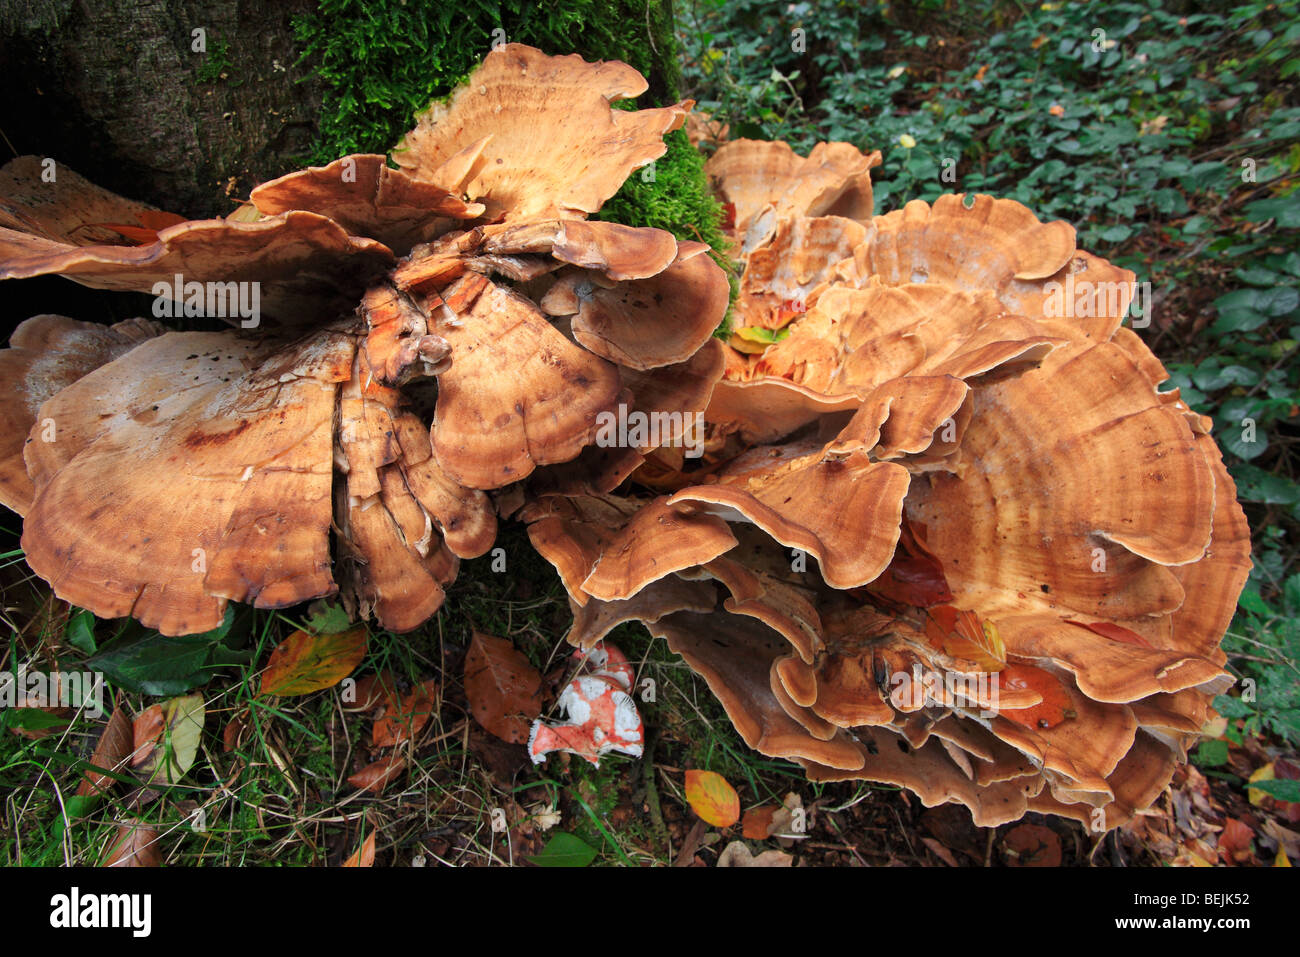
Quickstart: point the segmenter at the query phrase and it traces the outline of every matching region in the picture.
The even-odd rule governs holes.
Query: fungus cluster
[[[907,787],[927,805],[960,801],[983,826],[1042,810],[1111,828],[1154,800],[1200,730],[1212,695],[1229,682],[1219,644],[1250,566],[1247,526],[1206,420],[1161,386],[1168,374],[1124,320],[1134,276],[1076,248],[1074,230],[1007,200],[951,195],[875,217],[869,176],[880,155],[826,142],[803,158],[784,144],[739,140],[722,145],[705,167],[726,208],[741,276],[727,342],[712,337],[728,307],[729,283],[704,246],[661,231],[590,220],[630,173],[665,153],[663,134],[682,125],[691,104],[635,111],[610,106],[647,88],[634,69],[510,45],[493,52],[447,103],[431,108],[391,155],[354,155],[263,184],[228,218],[190,222],[111,195],[61,168],[51,184],[37,158],[21,157],[0,170],[0,279],[55,273],[98,288],[146,291],[186,284],[258,283],[261,315],[234,317],[231,330],[176,332],[142,319],[107,327],[48,315],[26,321],[0,356],[7,419],[0,451],[0,502],[24,515],[23,544],[31,568],[63,598],[105,617],[133,616],[169,635],[212,629],[231,600],[273,609],[340,592],[351,612],[403,632],[436,613],[461,561],[487,552],[503,517],[525,520],[532,545],[557,568],[575,614],[569,642],[590,650],[619,623],[640,620],[702,675],[749,746],[800,763],[813,780],[865,779]]]

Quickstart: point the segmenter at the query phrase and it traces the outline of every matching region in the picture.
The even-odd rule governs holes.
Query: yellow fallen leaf
[[[1292,866],[1283,848],[1279,847],[1278,853],[1272,866],[1277,867],[1290,867]]]
[[[330,687],[341,681],[357,668],[366,651],[367,631],[362,627],[335,634],[312,635],[302,631],[295,632],[274,650],[261,679],[259,694],[288,696],[303,695]]]
[[[734,825],[740,818],[740,805],[738,795],[732,786],[720,775],[712,771],[686,770],[686,798],[691,807],[700,818],[712,826],[725,828]]]
[[[1253,771],[1249,778],[1249,783],[1260,781],[1275,780],[1275,774],[1274,764],[1270,762]],[[1263,799],[1269,796],[1265,791],[1248,787],[1247,792],[1248,798],[1251,805],[1258,806],[1262,803]]]

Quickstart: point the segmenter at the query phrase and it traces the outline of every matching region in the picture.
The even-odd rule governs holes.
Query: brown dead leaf
[[[118,772],[123,770],[133,754],[133,741],[132,724],[123,708],[118,707],[112,713],[100,737],[89,763],[95,767]],[[78,796],[98,795],[110,790],[115,782],[113,777],[98,771],[87,770],[77,792]]]
[[[540,715],[541,676],[509,641],[474,631],[465,661],[464,686],[471,711],[478,722],[491,733],[510,743],[525,743],[528,737],[531,721]]]
[[[742,833],[745,838],[751,840],[766,840],[770,834],[777,807],[769,806],[751,809],[745,812],[742,819]]]
[[[222,733],[223,749],[225,753],[233,752],[238,746],[243,733],[246,728],[249,715],[248,708],[238,713],[227,723]]]
[[[164,721],[162,704],[154,704],[135,717],[133,724],[133,751],[130,764],[137,767],[145,762],[153,751],[163,733]]]
[[[361,790],[368,790],[376,794],[381,793],[386,786],[401,775],[406,766],[406,758],[400,754],[394,754],[369,765],[347,779],[350,784]]]
[[[925,846],[929,849],[946,864],[951,867],[958,867],[959,865],[951,851],[934,838],[930,837],[922,836],[921,839]]]
[[[1218,843],[1219,857],[1226,863],[1247,863],[1252,858],[1251,843],[1254,836],[1253,830],[1244,822],[1236,818],[1228,818],[1219,836]]]
[[[378,747],[394,746],[417,736],[428,722],[432,714],[436,711],[438,690],[436,681],[429,679],[417,686],[399,700],[389,699],[389,705],[383,716],[376,719],[372,732],[372,743]]]
[[[1062,856],[1059,838],[1054,831],[1045,826],[1033,824],[1020,824],[1008,832],[1003,839],[1002,848],[1008,866],[1055,867],[1060,865]]]
[[[358,850],[341,865],[345,867],[373,867],[375,856],[375,832],[372,831]]]
[[[153,867],[161,864],[161,855],[158,843],[159,835],[155,829],[138,820],[130,820],[120,824],[107,843],[101,858],[103,867]]]
[[[742,841],[733,841],[724,848],[717,861],[717,867],[789,867],[793,865],[793,859],[791,855],[775,849],[765,851],[755,856]]]
[[[383,671],[365,676],[358,679],[353,687],[343,692],[343,706],[345,711],[365,713],[380,707],[397,696],[397,677],[390,671]]]

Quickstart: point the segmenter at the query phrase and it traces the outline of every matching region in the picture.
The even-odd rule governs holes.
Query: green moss
[[[294,21],[303,61],[311,65],[327,85],[319,137],[310,161],[319,165],[351,152],[382,152],[392,147],[413,124],[413,116],[434,100],[449,95],[499,39],[522,42],[554,54],[578,53],[588,60],[617,59],[631,64],[646,76],[651,86],[637,106],[660,105],[678,100],[680,74],[669,0],[567,0],[562,4],[540,4],[532,0],[482,0],[471,9],[434,0],[322,0],[316,12]],[[679,238],[703,240],[720,251],[725,245],[719,228],[720,208],[708,191],[701,158],[681,131],[668,136],[669,152],[648,169],[634,174],[600,214],[603,219],[670,230]]]
[[[710,193],[704,171],[704,157],[689,142],[683,130],[666,135],[667,153],[649,166],[632,174],[617,194],[606,203],[598,215],[598,219],[638,226],[650,226],[670,231],[679,238],[702,241],[717,249],[725,248],[726,243],[720,228],[721,206]]]
[[[322,0],[314,13],[295,19],[295,33],[303,52],[300,61],[312,66],[326,84],[324,113],[314,159],[324,163],[350,152],[381,152],[391,147],[412,124],[412,117],[432,100],[448,95],[498,41],[524,42],[550,53],[579,53],[589,60],[621,59],[647,75],[651,88],[644,99],[655,106],[677,99],[680,75],[669,0],[567,0],[563,3],[538,3],[534,0],[479,0],[471,6],[428,0]]]

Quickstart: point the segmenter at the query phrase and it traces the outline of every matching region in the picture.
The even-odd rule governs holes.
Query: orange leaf
[[[394,699],[397,686],[396,678],[391,671],[382,671],[377,673],[364,676],[356,681],[354,687],[343,692],[343,706],[345,711],[354,712],[369,712]]]
[[[1227,818],[1218,839],[1218,848],[1220,856],[1225,863],[1243,862],[1249,860],[1251,856],[1251,842],[1254,836],[1252,829],[1242,821],[1236,818]]]
[[[372,743],[378,747],[393,746],[418,735],[427,723],[437,706],[437,683],[430,678],[396,702],[391,695],[388,709],[382,717],[376,719],[372,732]]]
[[[1010,664],[999,673],[999,691],[1005,689],[1012,692],[1030,690],[1038,693],[1042,699],[1038,705],[1018,709],[1004,708],[999,710],[999,714],[1027,728],[1035,729],[1040,728],[1045,729],[1053,727],[1074,714],[1069,708],[1071,702],[1059,678],[1044,669],[1028,665]]]
[[[363,626],[340,633],[314,636],[298,630],[275,649],[261,678],[259,694],[289,696],[302,695],[331,687],[341,681],[357,667],[365,654],[367,635]]]
[[[949,606],[940,606],[928,612],[933,618],[938,611],[942,614],[941,622],[949,620],[948,611],[952,612],[953,626],[947,629],[943,637],[943,650],[950,656],[971,661],[987,672],[997,672],[1006,667],[1006,649],[996,626],[991,620],[981,621],[978,615],[972,611],[953,609]]]
[[[153,867],[160,865],[161,857],[158,845],[159,836],[157,831],[139,821],[128,821],[120,824],[106,845],[101,859],[105,867]]]
[[[740,807],[738,794],[722,776],[712,771],[687,770],[685,776],[685,788],[686,798],[691,807],[700,818],[712,826],[725,828],[734,824],[740,819]]]
[[[540,715],[541,676],[528,661],[509,641],[474,631],[465,661],[464,686],[470,709],[478,723],[492,734],[510,743],[524,743],[528,739],[531,721]]]
[[[119,707],[112,713],[91,757],[89,763],[96,767],[120,772],[134,754],[132,725],[124,709]],[[111,789],[115,781],[110,775],[88,769],[76,793],[80,796],[101,794]]]
[[[774,806],[767,806],[748,810],[744,813],[742,821],[743,836],[747,839],[754,840],[765,840],[770,836],[773,820],[778,809]]]
[[[161,704],[154,704],[138,715],[133,722],[133,752],[131,758],[131,766],[138,766],[144,763],[153,752],[163,733],[165,721]]]
[[[1046,826],[1024,823],[1010,830],[1003,839],[1002,845],[1009,866],[1054,867],[1061,865],[1062,853],[1059,836]]]
[[[357,851],[343,863],[342,867],[369,867],[373,866],[375,855],[375,832],[372,831]]]
[[[381,793],[386,786],[400,775],[406,766],[406,758],[400,754],[395,754],[369,765],[347,779],[350,784],[361,790],[368,790],[376,794]]]
[[[1139,634],[1125,627],[1109,622],[1095,622],[1091,623],[1069,620],[1068,623],[1085,628],[1109,639],[1150,649],[1154,647]]]

